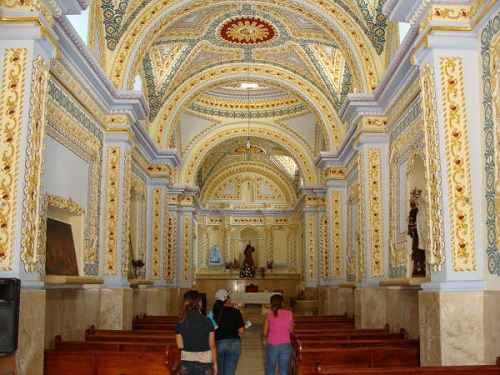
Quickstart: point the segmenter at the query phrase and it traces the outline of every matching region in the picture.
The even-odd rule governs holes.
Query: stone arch
[[[176,124],[175,119],[189,100],[205,88],[210,87],[219,82],[244,77],[254,80],[268,82],[273,85],[284,86],[298,96],[311,105],[319,119],[327,138],[328,150],[335,151],[339,146],[346,131],[337,113],[326,96],[316,87],[298,76],[283,69],[257,64],[246,67],[239,64],[230,64],[211,68],[196,75],[181,85],[170,95],[168,100],[163,106],[149,130],[151,137],[159,147],[166,147],[172,128],[169,124]]]
[[[181,167],[178,180],[181,185],[194,186],[196,174],[200,164],[210,150],[225,141],[236,138],[240,138],[242,134],[248,133],[251,137],[270,139],[281,145],[282,147],[287,148],[294,157],[304,178],[304,183],[309,186],[317,184],[318,178],[312,156],[307,152],[306,147],[285,134],[270,127],[262,126],[248,129],[238,125],[228,125],[220,128],[215,132],[209,136],[201,139],[194,145],[192,150]]]
[[[296,0],[290,3],[283,0],[275,0],[274,5],[290,8],[314,19],[328,29],[333,39],[338,45],[345,57],[352,72],[356,72],[361,76],[359,84],[364,92],[373,92],[381,75],[382,67],[375,64],[377,54],[361,27],[357,23],[339,4],[322,1],[306,6],[300,1]],[[119,88],[127,88],[134,76],[134,68],[143,57],[150,45],[161,33],[166,25],[172,23],[172,18],[184,16],[190,12],[208,7],[218,3],[227,3],[231,0],[211,0],[200,2],[193,0],[182,7],[185,3],[178,6],[175,1],[163,1],[152,6],[143,8],[136,16],[120,39],[116,49],[109,73],[114,84]],[[258,0],[254,3],[266,3]]]
[[[214,194],[228,179],[237,174],[247,172],[258,174],[272,181],[278,186],[286,201],[293,202],[296,198],[295,193],[288,179],[284,176],[282,172],[276,168],[272,167],[267,164],[256,162],[250,162],[248,161],[241,165],[237,165],[224,169],[213,177],[209,179],[207,183],[202,190],[200,196],[200,201],[205,201],[210,199]]]

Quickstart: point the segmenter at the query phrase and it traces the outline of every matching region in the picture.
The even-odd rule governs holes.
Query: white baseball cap
[[[215,299],[223,302],[227,300],[229,296],[229,292],[228,291],[223,289],[219,289],[215,294]]]

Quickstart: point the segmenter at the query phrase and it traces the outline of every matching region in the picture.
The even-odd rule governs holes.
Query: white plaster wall
[[[45,159],[44,164],[44,172],[42,188],[43,192],[59,196],[65,198],[70,198],[85,209],[87,208],[89,167],[88,163],[76,155],[70,150],[49,136],[47,136],[44,154]]]

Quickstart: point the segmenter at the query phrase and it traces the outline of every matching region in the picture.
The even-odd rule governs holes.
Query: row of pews
[[[178,317],[170,316],[144,316],[133,320],[133,330],[98,330],[93,327],[85,331],[85,341],[66,341],[59,335],[54,338],[54,349],[44,351],[44,375],[51,375],[153,375],[172,375],[176,373],[180,357],[180,353],[175,344],[175,323]]]
[[[495,374],[500,375],[500,356],[497,360],[497,365],[420,367],[420,361],[419,340],[407,339],[404,329],[397,333],[390,333],[388,325],[381,329],[354,329],[354,319],[344,316],[296,316],[294,333],[292,337],[293,354],[290,375],[367,375],[371,374],[402,375],[433,374],[437,375],[450,374]]]

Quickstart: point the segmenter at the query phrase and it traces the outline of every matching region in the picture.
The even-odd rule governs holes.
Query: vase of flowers
[[[141,268],[145,266],[145,264],[142,259],[134,259],[136,260],[132,260],[131,264],[134,272],[134,278],[138,280],[139,276]]]

